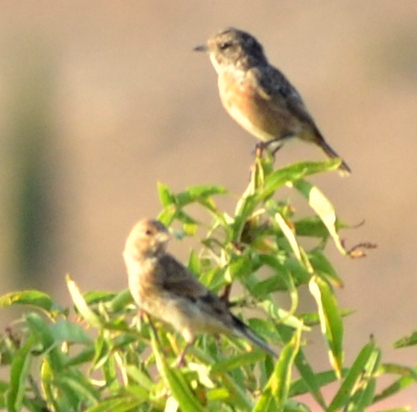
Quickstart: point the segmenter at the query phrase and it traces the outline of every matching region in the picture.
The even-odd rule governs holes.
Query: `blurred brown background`
[[[344,307],[357,310],[347,321],[346,360],[350,362],[372,333],[383,349],[385,361],[416,363],[416,349],[393,351],[391,342],[417,329],[415,236],[417,223],[415,182],[417,173],[417,7],[415,0],[364,2],[359,0],[259,1],[116,1],[80,1],[1,2],[0,9],[0,213],[1,225],[0,248],[1,293],[24,288],[41,288],[66,305],[69,301],[63,275],[70,273],[83,290],[120,290],[127,285],[121,253],[130,228],[138,218],[157,215],[160,210],[155,183],[159,180],[177,191],[196,184],[220,184],[239,195],[247,185],[255,140],[231,120],[222,108],[217,93],[216,76],[207,56],[195,53],[191,49],[225,26],[234,26],[251,32],[264,44],[269,60],[283,70],[300,91],[326,138],[351,166],[353,174],[343,180],[336,172],[315,178],[345,221],[355,225],[365,219],[365,226],[343,233],[348,245],[370,240],[380,246],[365,259],[352,261],[339,255],[332,244],[327,250],[346,286],[338,293]],[[277,156],[277,164],[287,164],[293,161],[324,158],[320,150],[298,142],[286,146]],[[395,401],[417,406],[416,385]],[[185,260],[192,241],[172,244],[170,249]],[[322,342],[311,341],[323,352]],[[1,318],[5,324],[9,309]],[[233,208],[233,199],[225,207]]]

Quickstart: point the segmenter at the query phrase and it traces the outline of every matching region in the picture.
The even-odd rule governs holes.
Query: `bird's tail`
[[[332,149],[321,135],[320,134],[320,138],[318,138],[316,142],[329,158],[337,158],[341,160],[343,161],[339,167],[339,169],[347,174],[351,174],[351,170],[344,160]]]
[[[234,331],[237,336],[244,338],[248,340],[259,347],[272,356],[276,358],[278,357],[277,353],[263,340],[257,336],[255,332],[247,326],[247,325],[237,318],[233,316],[234,326]]]

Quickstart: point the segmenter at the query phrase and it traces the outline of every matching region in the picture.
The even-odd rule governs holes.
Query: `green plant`
[[[146,319],[139,319],[129,293],[82,292],[68,275],[67,284],[76,310],[63,308],[41,291],[24,291],[10,293],[0,298],[0,306],[30,305],[28,312],[1,336],[0,351],[2,368],[8,368],[10,380],[0,383],[0,406],[10,411],[86,411],[90,412],[155,411],[306,411],[313,410],[336,411],[364,411],[368,406],[393,395],[417,381],[417,368],[382,363],[380,350],[373,338],[366,342],[351,366],[344,365],[344,319],[351,311],[340,308],[334,290],[344,284],[325,255],[325,245],[331,240],[343,255],[352,258],[363,256],[371,244],[359,244],[347,251],[339,236],[339,230],[348,227],[338,219],[331,203],[318,188],[306,180],[309,175],[337,169],[340,161],[304,162],[274,171],[271,159],[257,157],[248,187],[238,200],[233,214],[224,213],[216,206],[215,197],[227,195],[227,190],[219,186],[198,186],[176,194],[160,183],[159,194],[163,208],[158,218],[166,225],[180,227],[176,231],[177,236],[194,236],[199,228],[205,230],[201,252],[191,252],[188,265],[206,286],[229,299],[235,314],[240,315],[260,335],[279,348],[280,356],[275,362],[270,356],[240,340],[206,335],[200,336],[187,355],[187,365],[179,369],[173,366],[185,342],[167,326],[157,322],[158,328],[152,329]],[[324,349],[330,362],[319,371],[315,371],[304,351],[311,328],[321,329]],[[292,205],[276,195],[283,186],[289,186],[303,197],[313,211],[312,215],[300,218]],[[317,307],[312,313],[300,313],[300,289],[306,285]],[[189,211],[191,205],[197,205],[209,213],[210,224],[201,224]],[[376,380],[383,375],[396,376],[395,381],[376,394]],[[336,386],[335,395],[326,400],[321,389],[331,383]],[[399,346],[416,344],[417,338],[415,334],[398,342]],[[285,309],[276,295],[287,297],[289,303]],[[301,402],[298,396],[310,394],[310,400]]]

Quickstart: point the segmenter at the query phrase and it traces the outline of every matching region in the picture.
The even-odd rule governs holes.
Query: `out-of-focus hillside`
[[[0,220],[1,225],[0,258],[1,294],[14,289],[40,287],[67,303],[64,276],[68,271],[84,290],[96,289],[119,290],[127,285],[121,254],[126,236],[137,218],[155,216],[160,209],[156,191],[157,180],[177,190],[196,184],[220,184],[239,194],[247,184],[255,140],[229,118],[218,99],[215,73],[207,56],[191,52],[193,48],[227,25],[249,30],[264,44],[269,60],[282,69],[297,87],[329,142],[353,169],[351,177],[343,179],[336,173],[316,178],[318,184],[333,201],[343,219],[353,225],[365,220],[363,227],[345,233],[347,242],[372,241],[379,245],[366,259],[350,261],[328,247],[335,266],[346,283],[339,295],[345,306],[357,311],[347,322],[348,361],[373,333],[391,361],[412,363],[416,350],[392,351],[392,341],[416,329],[417,309],[415,298],[417,288],[415,240],[417,225],[415,180],[417,175],[417,8],[415,0],[380,0],[376,2],[315,0],[294,2],[270,0],[257,2],[237,0],[202,2],[179,0],[172,2],[43,1],[33,2],[3,2],[0,6]],[[276,161],[283,164],[302,159],[323,159],[319,149],[295,142],[281,150]],[[171,244],[171,249],[185,260],[191,242]],[[415,389],[399,400],[417,406]],[[409,317],[398,319],[399,313],[408,313]],[[234,203],[224,202],[226,209]]]

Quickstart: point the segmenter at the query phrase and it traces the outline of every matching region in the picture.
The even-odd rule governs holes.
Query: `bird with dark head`
[[[250,67],[260,64],[268,64],[262,45],[252,36],[248,33],[230,28],[221,32],[208,40],[207,45],[200,45],[195,48],[196,51],[209,51],[214,67],[221,66],[231,66],[238,69],[245,70]]]
[[[282,72],[270,64],[264,53],[262,45],[249,33],[233,28],[227,28],[209,39],[205,45],[196,46],[195,51],[208,51],[212,63],[218,75],[218,83],[220,98],[225,109],[236,122],[246,130],[262,141],[261,147],[267,147],[275,143],[275,153],[286,140],[296,137],[304,141],[313,143],[320,147],[329,158],[340,158],[326,141],[313,120],[300,95],[287,79]],[[340,171],[350,173],[350,167],[341,158]]]

